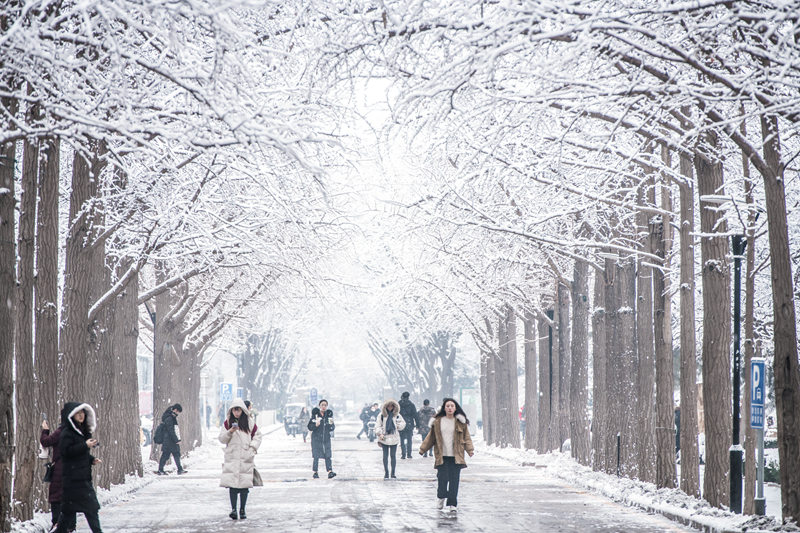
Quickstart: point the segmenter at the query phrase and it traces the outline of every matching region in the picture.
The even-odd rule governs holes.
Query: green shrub
[[[780,483],[780,468],[778,462],[774,460],[769,460],[765,466],[764,471],[764,481],[769,482]]]

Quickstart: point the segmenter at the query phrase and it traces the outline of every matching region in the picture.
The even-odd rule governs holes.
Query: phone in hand
[[[47,419],[47,414],[44,412],[41,413],[42,419],[42,420],[46,421]]]
[[[238,421],[237,423],[235,420],[232,424],[232,427],[237,428],[239,427]]]

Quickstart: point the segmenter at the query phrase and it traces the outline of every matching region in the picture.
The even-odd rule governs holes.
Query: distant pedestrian
[[[218,415],[219,425],[221,428],[224,424],[226,412],[224,405],[224,403],[220,403],[218,407]]]
[[[400,441],[400,433],[406,426],[405,420],[400,414],[400,407],[397,401],[390,399],[383,404],[377,426],[378,443],[382,446],[383,452],[384,479],[389,479],[390,475],[388,464],[389,457],[391,460],[391,478],[395,479],[397,445]]]
[[[249,400],[244,400],[244,403],[247,409],[250,414],[250,418],[254,425],[257,421],[257,417],[259,413],[259,411],[253,406]]]
[[[313,462],[313,478],[319,478],[318,471],[319,458],[324,460],[329,479],[336,476],[332,469],[331,434],[335,429],[332,411],[328,409],[328,404],[327,400],[323,399],[319,401],[319,407],[315,407],[312,411],[310,420],[307,425],[308,430],[312,432],[311,439]]]
[[[178,474],[184,474],[188,472],[181,466],[180,451],[180,444],[181,440],[180,431],[177,418],[182,411],[182,407],[178,402],[167,408],[162,415],[162,424],[164,424],[162,450],[157,474],[162,475],[166,475],[164,468],[169,460],[170,456],[172,456],[176,465]]]
[[[468,426],[469,422],[461,406],[453,398],[445,398],[442,406],[431,421],[431,430],[419,449],[421,455],[433,448],[438,481],[437,494],[437,506],[441,510],[446,503],[448,512],[456,512],[461,469],[466,467],[464,452],[473,457],[474,449]]]
[[[362,423],[361,429],[357,435],[357,439],[361,440],[360,439],[362,434],[368,433],[368,427],[369,413],[370,409],[369,404],[365,403],[360,412],[359,417]]]
[[[102,533],[99,518],[100,507],[92,481],[92,466],[101,463],[100,459],[94,457],[91,453],[99,444],[92,435],[96,428],[96,417],[94,409],[87,403],[69,402],[65,405],[66,422],[63,427],[59,442],[59,449],[62,463],[62,507],[55,533],[67,533],[76,522],[76,513],[83,513],[93,533]]]
[[[303,443],[307,442],[307,436],[309,431],[307,425],[310,418],[309,412],[304,405],[298,415],[298,421],[303,438]]]
[[[400,413],[404,419],[406,424],[404,430],[400,432],[401,459],[412,459],[412,442],[414,429],[419,426],[419,420],[417,411],[415,405],[409,400],[410,392],[403,392],[399,403],[400,409]]]
[[[62,407],[60,424],[55,430],[51,432],[47,420],[43,420],[41,425],[42,429],[40,437],[40,444],[46,448],[52,448],[52,477],[49,483],[48,492],[48,498],[51,508],[51,532],[56,528],[61,512],[62,507],[63,485],[63,463],[59,445],[61,434],[68,423],[67,418],[68,413]],[[71,524],[67,524],[67,531],[74,531],[76,527],[75,520]]]
[[[233,401],[220,431],[219,440],[226,445],[220,486],[229,488],[229,494],[232,511],[229,515],[232,519],[246,519],[246,505],[250,488],[254,487],[255,467],[254,458],[261,443],[262,437],[245,404],[241,399],[237,398]],[[237,515],[237,498],[239,505]]]
[[[436,412],[434,408],[430,406],[430,400],[426,398],[423,402],[423,407],[418,412],[419,424],[418,431],[421,436],[423,441],[427,436],[430,430],[429,422],[432,419]],[[427,457],[434,454],[430,451],[424,453],[422,457]]]
[[[210,425],[211,415],[213,410],[210,404],[206,403],[205,408],[205,415],[206,425],[207,429],[210,429]]]

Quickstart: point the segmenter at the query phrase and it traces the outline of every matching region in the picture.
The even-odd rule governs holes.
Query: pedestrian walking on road
[[[436,413],[435,409],[430,406],[430,400],[426,399],[423,402],[423,407],[418,412],[419,424],[418,431],[423,441],[425,440],[430,430],[430,421]],[[430,451],[424,453],[422,457],[427,457],[434,454]]]
[[[309,413],[306,407],[304,405],[298,415],[298,422],[301,429],[303,438],[303,442],[306,443],[307,441],[307,436],[309,431],[307,425],[306,421],[310,419]]]
[[[319,478],[318,471],[319,459],[324,459],[329,480],[337,475],[332,469],[331,434],[335,429],[332,410],[328,409],[328,404],[327,400],[323,399],[319,401],[319,407],[315,407],[312,411],[311,418],[307,426],[308,430],[311,431],[311,439],[313,462],[313,478]]]
[[[159,462],[158,475],[166,475],[164,468],[169,460],[170,456],[172,456],[176,465],[178,474],[184,474],[188,472],[181,466],[180,451],[180,443],[181,441],[180,430],[177,419],[178,414],[182,412],[182,406],[177,403],[167,408],[162,415],[163,433],[162,453]]]
[[[396,479],[395,471],[396,469],[396,456],[397,446],[400,441],[400,432],[405,428],[406,424],[403,418],[400,414],[400,407],[397,401],[391,399],[384,402],[378,422],[378,427],[376,433],[378,437],[378,444],[383,448],[383,463],[385,474],[383,479],[390,479],[390,472],[388,466],[389,457],[391,460],[391,478]]]
[[[368,433],[368,428],[367,424],[369,419],[369,413],[370,409],[369,404],[365,403],[360,412],[359,417],[362,423],[362,427],[358,434],[356,438],[360,440],[362,434]]]
[[[255,422],[251,419],[250,412],[240,397],[232,402],[220,432],[219,439],[225,445],[223,469],[220,482],[220,486],[229,488],[230,503],[232,510],[229,515],[232,519],[246,519],[246,505],[249,493],[249,489],[260,484],[260,478],[255,469],[254,459],[262,440],[262,436]],[[239,503],[237,513],[237,498]]]
[[[400,413],[405,421],[405,428],[400,433],[401,459],[412,459],[412,442],[414,429],[419,426],[419,420],[417,411],[415,405],[409,400],[410,394],[408,391],[402,393],[400,403],[399,401]]]
[[[61,413],[61,425],[51,432],[48,421],[43,420],[41,425],[42,429],[40,437],[40,444],[45,448],[52,448],[52,476],[49,483],[48,494],[48,498],[51,508],[51,531],[56,529],[61,512],[63,489],[63,464],[59,444],[61,435],[68,422],[66,408],[62,408]],[[74,520],[72,524],[67,524],[67,531],[73,531],[77,528]]]
[[[472,457],[475,452],[469,431],[467,417],[460,405],[453,398],[445,398],[441,407],[430,423],[431,430],[419,449],[421,455],[433,448],[438,481],[437,494],[437,506],[441,510],[446,503],[448,512],[455,513],[457,509],[457,500],[461,469],[466,468],[464,453]]]
[[[76,523],[76,513],[83,513],[93,533],[102,533],[99,518],[100,507],[92,481],[92,466],[101,462],[90,453],[100,444],[91,436],[96,428],[96,417],[94,409],[87,403],[67,402],[63,412],[66,416],[59,442],[59,450],[62,463],[62,507],[55,533],[67,533]]]

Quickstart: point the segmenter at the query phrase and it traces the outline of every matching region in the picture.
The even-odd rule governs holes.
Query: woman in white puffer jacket
[[[405,428],[406,424],[404,419],[400,414],[400,407],[398,402],[390,398],[383,404],[379,418],[376,433],[378,437],[378,443],[383,449],[383,462],[385,473],[384,479],[389,479],[388,459],[391,457],[391,478],[395,480],[396,456],[397,446],[400,442],[399,432]]]
[[[262,436],[254,422],[250,419],[249,412],[242,399],[236,398],[229,408],[218,439],[225,445],[223,470],[220,485],[229,489],[232,511],[229,515],[233,520],[246,518],[246,504],[249,491],[254,485],[254,458],[261,443]],[[237,516],[237,496],[240,503]]]

